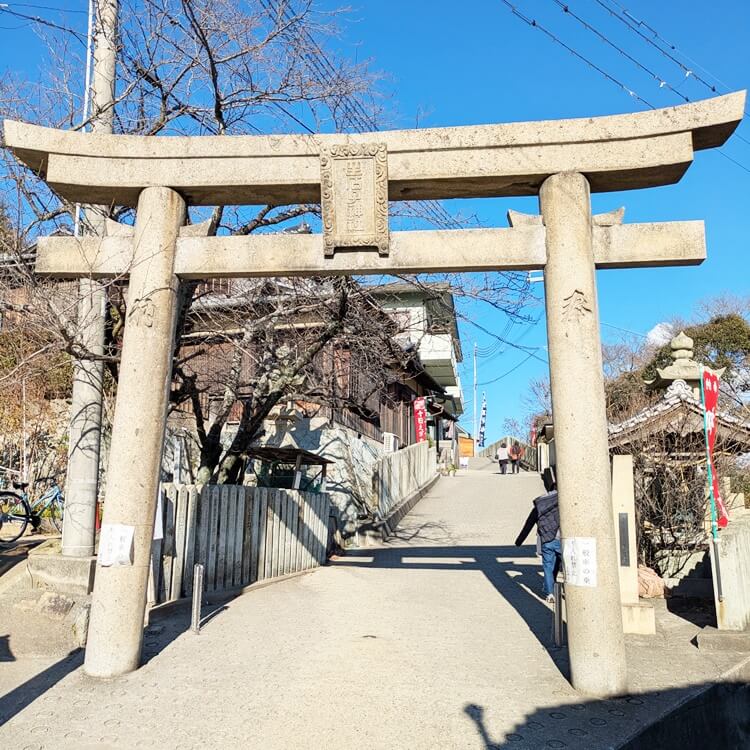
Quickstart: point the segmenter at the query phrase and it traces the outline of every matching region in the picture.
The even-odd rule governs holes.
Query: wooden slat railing
[[[314,568],[324,563],[328,541],[329,495],[280,489],[247,487],[231,485],[207,485],[203,486],[164,484],[161,489],[162,501],[163,539],[153,542],[149,597],[152,604],[170,601],[191,595],[194,563],[204,564],[204,585],[207,593],[243,587],[262,580]]]

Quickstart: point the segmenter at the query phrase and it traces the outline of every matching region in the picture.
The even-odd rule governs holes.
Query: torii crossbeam
[[[587,549],[593,576],[565,584],[572,684],[586,694],[604,697],[620,694],[627,689],[611,491],[595,268],[695,264],[706,258],[703,222],[621,225],[622,212],[591,217],[590,193],[659,186],[679,181],[697,151],[722,145],[742,119],[745,92],[639,114],[569,120],[343,135],[147,137],[69,133],[6,120],[4,144],[70,202],[137,206],[135,228],[110,224],[107,237],[41,239],[36,270],[51,276],[129,277],[129,297],[104,507],[103,532],[115,525],[133,530],[132,564],[97,568],[85,668],[93,676],[110,677],[135,669],[139,663],[151,541],[164,436],[179,281],[188,278],[431,272],[544,268],[551,383],[555,423],[561,528],[564,550]],[[536,195],[540,197],[541,217],[510,213],[511,228],[428,232],[389,232],[388,200]],[[205,237],[206,227],[184,227],[187,205],[293,203],[321,202],[324,233],[314,236]]]

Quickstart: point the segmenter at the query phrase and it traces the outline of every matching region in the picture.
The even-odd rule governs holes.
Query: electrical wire
[[[682,62],[665,50],[631,23],[631,18],[639,24],[641,23],[630,14],[618,3],[614,4],[626,11],[622,15],[616,10],[609,6],[605,0],[595,0],[598,4],[614,17],[627,26],[633,32],[677,65],[685,73],[686,77],[691,76],[701,83],[708,87],[713,93],[717,93],[716,87],[706,81],[692,70],[688,68]],[[657,38],[662,39],[653,29],[646,24],[642,24],[647,26]],[[674,46],[664,42],[672,48],[676,49]]]
[[[502,343],[510,347],[529,354],[536,359],[546,364],[549,364],[547,360],[535,353],[542,347],[535,347],[525,346],[515,342],[506,340]],[[461,319],[469,325],[473,326],[487,335],[496,337],[496,334],[494,334],[475,320],[466,316],[462,316]]]
[[[477,384],[477,386],[484,386],[492,384],[506,377],[518,369],[530,359],[534,356],[533,353],[529,353],[524,359],[509,370],[500,375],[493,379]]]
[[[566,14],[578,21],[582,26],[618,52],[644,72],[656,80],[660,88],[666,87],[685,102],[690,102],[689,97],[679,91],[653,71],[612,41],[603,33],[591,24],[571,10],[569,6],[560,0],[553,0],[562,10]]]
[[[35,9],[48,10],[62,13],[87,14],[87,11],[76,9],[72,9],[42,5],[19,2],[2,3],[2,4],[15,7],[22,7]]]
[[[311,35],[307,29],[302,28],[300,33],[312,51],[304,57],[310,69],[318,78],[319,82],[329,85],[335,82],[338,72],[322,49]],[[355,97],[350,100],[344,99],[341,104],[342,109],[351,125],[360,132],[378,131],[377,124]],[[462,228],[462,224],[458,221],[437,201],[415,201],[438,227],[458,229]],[[289,22],[295,17],[288,3],[284,3],[280,12],[274,0],[261,0],[261,4],[270,15],[278,17],[282,16]],[[313,132],[308,126],[303,125],[308,132]],[[298,119],[290,115],[297,122],[301,124]]]
[[[605,327],[620,331],[626,333],[637,336],[641,338],[646,339],[648,335],[620,327],[600,321],[600,324]]]
[[[596,2],[610,14],[626,25],[629,30],[636,34],[682,70],[686,78],[691,77],[713,93],[718,93],[716,86],[709,82],[664,49],[652,39],[642,33],[637,27],[642,25],[649,30],[654,37],[671,50],[685,58],[695,67],[700,68],[727,90],[731,92],[731,87],[721,80],[661,36],[656,29],[644,21],[635,17],[623,6],[615,0],[609,0],[615,5],[622,10],[622,14],[608,6],[605,0],[596,0]],[[734,133],[736,138],[750,145],[750,140],[738,133]],[[750,172],[746,167],[725,154],[728,159],[744,169]],[[677,91],[667,84],[666,84],[671,90]],[[748,115],[746,108],[743,114]],[[689,101],[686,96],[684,100]]]
[[[514,15],[533,28],[537,28],[545,34],[556,43],[561,46],[576,57],[595,70],[608,80],[616,85],[630,96],[635,99],[641,102],[651,109],[656,109],[653,105],[619,80],[611,75],[598,65],[582,54],[564,42],[552,32],[533,19],[526,16],[509,0],[499,0],[509,8]]]
[[[517,17],[533,28],[537,28],[562,47],[630,95],[633,98],[641,102],[651,109],[657,109],[654,105],[581,53],[563,41],[553,33],[533,19],[525,15],[509,0],[500,0]],[[645,39],[679,65],[684,70],[698,80],[715,92],[716,88],[692,72],[678,60],[650,40],[627,20],[619,15],[616,11],[608,7],[603,0],[595,0],[598,4],[632,28],[637,34]],[[750,168],[730,156],[720,149],[716,149],[722,156],[750,174]],[[737,138],[750,145],[749,141],[737,133]],[[661,77],[655,76],[657,80],[662,81]],[[636,63],[642,68],[647,69],[639,63]],[[554,0],[559,5],[564,5]],[[609,42],[614,47],[614,43]]]
[[[69,27],[50,21],[38,16],[33,16],[17,12],[12,10],[8,7],[4,7],[0,6],[0,13],[4,13],[17,18],[42,25],[56,30],[63,31],[72,35],[84,46],[86,42],[84,35]]]

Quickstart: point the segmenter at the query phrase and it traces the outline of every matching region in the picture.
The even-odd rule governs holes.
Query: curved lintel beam
[[[745,91],[680,106],[631,114],[579,119],[394,131],[344,135],[218,136],[152,137],[78,133],[49,129],[14,121],[5,121],[4,140],[20,160],[39,172],[51,186],[69,200],[101,204],[134,205],[141,188],[165,184],[181,192],[189,203],[196,205],[318,202],[320,198],[320,151],[322,146],[345,143],[385,143],[388,153],[389,198],[393,200],[534,195],[548,175],[569,170],[585,173],[594,192],[652,187],[678,181],[692,161],[694,151],[719,146],[729,137],[744,115]]]

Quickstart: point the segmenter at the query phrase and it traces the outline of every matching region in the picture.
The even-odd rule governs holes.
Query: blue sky
[[[539,31],[519,20],[501,0],[483,0],[462,4],[434,1],[405,3],[361,2],[345,25],[340,48],[372,60],[372,66],[385,72],[393,127],[440,126],[591,116],[645,110],[646,106]],[[597,276],[602,323],[644,334],[660,321],[676,316],[689,317],[696,302],[709,295],[727,292],[750,294],[748,255],[750,172],[750,145],[735,137],[721,150],[744,165],[744,170],[717,152],[701,152],[680,184],[657,189],[593,196],[594,211],[605,211],[624,205],[629,222],[703,219],[706,223],[708,260],[698,267],[599,271]],[[565,13],[554,0],[513,0],[514,5],[655,107],[684,103],[669,85],[693,101],[715,94],[608,13],[596,0],[570,0],[567,7],[668,84],[664,86]],[[724,0],[718,2],[621,0],[631,16],[646,23],[679,51],[668,51],[722,93],[750,86],[750,3]],[[508,346],[504,353],[479,360],[479,383],[494,380],[526,359],[524,364],[487,387],[489,441],[503,433],[503,418],[523,415],[522,396],[530,378],[546,376],[546,364]],[[537,213],[537,199],[455,202],[463,213],[477,213],[485,225],[504,225],[507,207]],[[486,349],[492,341],[475,328],[463,324],[465,361],[461,372],[468,408],[464,423],[471,428],[471,349],[474,341]],[[546,332],[543,317],[536,326],[515,325],[508,337],[524,346],[539,346],[538,355],[546,358]],[[506,326],[502,315],[485,310],[480,312],[482,326],[501,333]],[[619,340],[621,331],[602,325],[603,340]],[[750,142],[750,124],[744,122],[736,132]],[[646,25],[639,26],[644,35],[657,41]],[[540,317],[542,305],[529,311]]]
[[[648,109],[644,104],[545,35],[516,17],[502,0],[478,0],[461,4],[440,0],[400,2],[361,0],[348,15],[340,17],[341,35],[331,43],[337,53],[370,61],[371,67],[383,74],[379,87],[388,127],[427,127],[603,115]],[[513,0],[513,5],[643,99],[658,107],[682,103],[671,87],[693,100],[713,95],[695,76],[715,85],[718,93],[750,87],[750,4],[741,0],[667,0],[658,4],[641,0],[570,0],[567,7],[622,49],[621,53],[584,28],[553,0]],[[650,190],[593,196],[595,212],[626,206],[626,222],[705,219],[709,259],[699,267],[605,271],[598,274],[603,339],[618,340],[620,328],[645,333],[663,319],[690,316],[696,301],[725,291],[750,295],[748,256],[750,173],[750,124],[743,123],[734,137],[722,152],[698,152],[695,163],[678,185]],[[504,418],[523,415],[522,397],[529,379],[546,375],[545,363],[533,357],[487,387],[489,440],[501,434]],[[35,70],[39,49],[31,28],[0,12],[0,74],[13,69]],[[536,213],[536,199],[445,202],[448,210],[477,215],[485,226],[504,226],[507,207]],[[8,4],[20,12],[38,13],[84,29],[86,0],[39,0],[38,4],[66,9],[62,16],[18,2]],[[528,355],[508,345],[502,353],[479,360],[479,383],[490,381],[518,366]],[[525,347],[538,347],[537,357],[546,358],[543,307],[539,304],[528,312],[541,320],[534,326],[514,325],[507,336]],[[462,326],[466,358],[461,373],[468,407],[466,425],[471,428],[471,351],[474,340],[486,350],[493,341],[466,322]],[[617,10],[627,9],[640,33],[657,43],[652,31],[676,47],[667,51],[694,73],[689,74],[607,12],[603,4]],[[470,310],[482,327],[502,333],[507,324],[502,314],[479,308]],[[337,4],[324,0],[317,6],[328,11]],[[649,73],[624,57],[623,52],[635,58]]]

